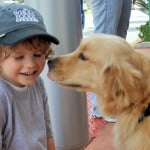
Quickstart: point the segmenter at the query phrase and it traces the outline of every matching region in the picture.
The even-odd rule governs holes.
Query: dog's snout
[[[52,70],[54,68],[54,64],[52,60],[48,60],[47,65],[48,63],[49,70]]]

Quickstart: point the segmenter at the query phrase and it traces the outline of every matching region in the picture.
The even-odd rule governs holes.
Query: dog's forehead
[[[105,51],[115,50],[116,52],[117,48],[119,50],[123,48],[127,50],[131,49],[131,48],[127,42],[122,38],[118,36],[103,34],[100,34],[96,35],[90,36],[84,39],[82,39],[82,40],[79,47],[84,51],[86,51],[87,48],[89,52],[90,51],[91,51],[95,50],[93,51],[101,50],[105,49]]]
[[[110,49],[110,46],[108,46],[112,43],[114,45],[115,42],[111,42],[113,41],[112,40],[101,36],[93,36],[83,39],[82,40],[79,46],[79,49],[83,51],[81,52],[86,52],[86,51],[94,53],[93,52],[93,51],[95,52],[100,50],[103,49]]]
[[[123,42],[121,38],[117,36],[112,35],[108,35],[100,34],[101,35],[96,35],[90,36],[84,39],[82,39],[82,43],[87,44],[91,44],[89,45],[93,44],[98,43],[96,44],[101,44],[106,43],[104,44],[109,43],[114,43],[118,41],[119,41]]]

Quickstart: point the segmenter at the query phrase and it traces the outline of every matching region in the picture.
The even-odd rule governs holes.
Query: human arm
[[[5,136],[5,132],[6,134],[8,132],[7,127],[6,121],[7,122],[8,122],[6,118],[9,118],[9,114],[8,116],[6,109],[7,111],[8,109],[6,104],[8,103],[7,100],[4,95],[6,94],[2,94],[5,92],[1,89],[0,90],[0,150],[3,149],[3,145],[7,146],[5,145],[8,145],[2,142],[4,142],[3,139],[4,136],[9,138],[9,136]],[[7,141],[7,138],[5,138],[5,141]]]
[[[52,137],[48,139],[48,148],[46,149],[51,150],[55,150],[55,145],[53,137]]]
[[[50,117],[50,113],[49,108],[48,99],[45,87],[43,83],[43,80],[41,80],[42,86],[41,91],[43,91],[43,97],[42,95],[44,102],[44,110],[45,116],[44,114],[45,118],[46,129],[47,135],[47,150],[55,150],[55,142],[54,141],[52,129]]]

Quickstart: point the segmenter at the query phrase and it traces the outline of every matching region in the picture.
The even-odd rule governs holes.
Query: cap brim
[[[0,38],[0,44],[2,44],[8,46],[14,45],[20,42],[29,38],[31,38],[37,36],[42,36],[46,38],[50,43],[59,44],[59,40],[55,37],[49,34],[44,30],[38,27],[35,27],[29,26],[24,28],[18,29],[16,30],[8,33],[4,36]]]

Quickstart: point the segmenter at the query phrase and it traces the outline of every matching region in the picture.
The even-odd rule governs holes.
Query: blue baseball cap
[[[59,44],[59,40],[55,37],[47,32],[46,28],[44,24],[43,19],[40,13],[34,9],[29,6],[22,4],[18,4],[12,3],[14,4],[0,4],[0,44],[8,46],[14,45],[24,40],[37,36],[41,36],[46,38],[50,43]]]

